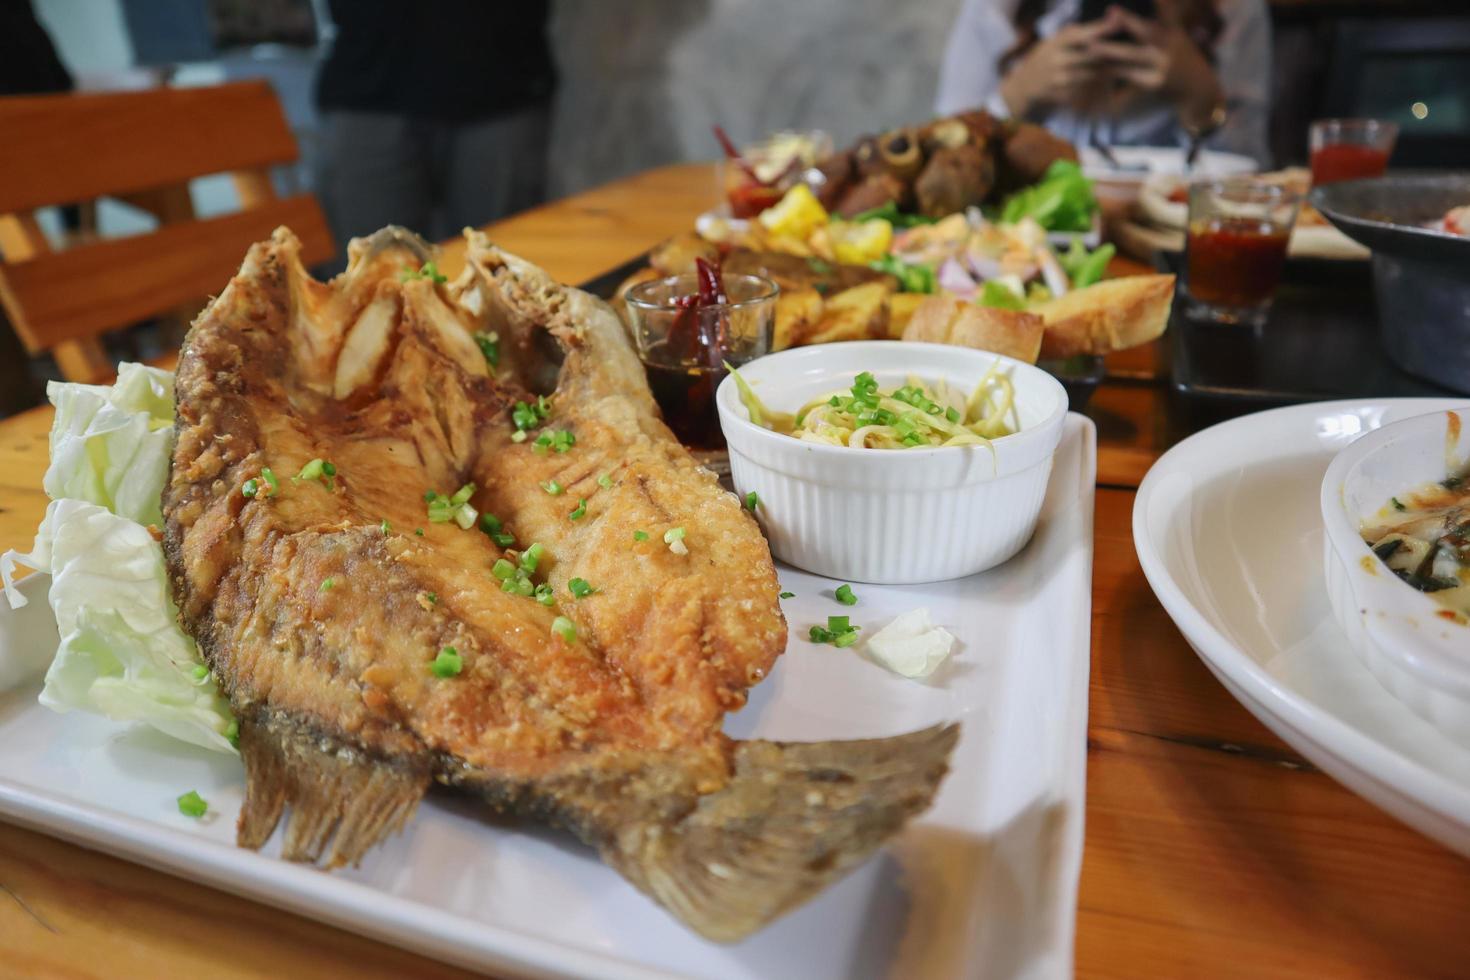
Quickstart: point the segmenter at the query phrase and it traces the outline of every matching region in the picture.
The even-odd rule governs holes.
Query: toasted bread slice
[[[1161,336],[1167,326],[1175,285],[1175,277],[1171,275],[1140,275],[1107,280],[1032,306],[1030,311],[1041,317],[1046,327],[1041,344],[1041,357],[1061,358],[1079,355],[1099,355],[1140,345]]]
[[[981,307],[948,295],[927,296],[915,309],[902,335],[902,340],[955,344],[1007,355],[1029,363],[1036,362],[1042,344],[1043,320],[1032,313]]]

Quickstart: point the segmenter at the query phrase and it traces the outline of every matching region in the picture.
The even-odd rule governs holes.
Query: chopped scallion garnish
[[[499,339],[498,333],[477,331],[472,336],[488,364],[492,367],[498,367],[499,359],[498,343]]]
[[[669,529],[664,533],[663,540],[668,545],[671,552],[680,555],[688,555],[688,549],[684,541],[686,533],[684,527],[675,527]]]
[[[536,586],[533,593],[533,597],[543,605],[549,607],[555,605],[555,600],[554,591],[550,585],[544,583]]]
[[[197,680],[202,680],[207,677],[209,672],[207,666],[200,664],[194,667],[192,671],[193,677]]]
[[[569,514],[569,519],[574,521],[580,519],[586,515],[586,502],[585,498],[579,498],[577,505]]]
[[[391,533],[392,529],[391,523],[386,519],[382,519],[380,523],[380,532],[385,535]]]
[[[779,599],[786,599],[793,598],[796,594],[788,591],[784,591],[779,594]]]
[[[276,476],[270,468],[266,467],[261,469],[261,476],[270,487],[270,496],[275,496],[279,491],[279,482]]]
[[[648,532],[641,530],[635,530],[633,534],[634,541],[647,541],[649,538]]]
[[[745,495],[744,500],[744,507],[753,514],[756,510],[760,503],[757,491],[752,490]]]
[[[320,582],[319,592],[323,592],[331,590],[335,584],[335,579],[332,577],[327,577]]]
[[[461,657],[453,646],[445,646],[439,652],[430,665],[431,672],[438,678],[447,678],[459,675],[463,668],[463,662]]]
[[[597,478],[596,483],[603,489],[611,489],[612,485],[612,481],[608,475],[604,473]]]
[[[577,628],[571,620],[563,616],[557,616],[552,623],[552,631],[564,641],[569,644],[575,642],[577,637]]]
[[[406,268],[400,272],[400,281],[404,282],[417,279],[426,279],[438,284],[447,282],[447,277],[440,273],[435,262],[431,260],[426,262],[416,271]]]
[[[562,494],[565,488],[555,479],[551,479],[541,484],[542,489],[550,495],[555,496]]]
[[[247,498],[252,498],[256,496],[259,486],[259,481],[253,478],[244,482],[241,489],[242,495]]]
[[[207,803],[196,791],[192,790],[177,797],[177,806],[181,814],[196,819],[204,816],[208,808]]]
[[[849,647],[857,641],[859,627],[851,625],[847,616],[829,616],[827,626],[823,627],[814,625],[809,628],[809,637],[812,642],[819,643],[829,643],[838,647]]]
[[[598,591],[590,585],[585,579],[579,578],[571,578],[568,583],[568,589],[573,596],[579,599],[583,598]]]
[[[528,573],[534,573],[537,569],[539,562],[545,551],[544,546],[538,542],[533,542],[521,555],[520,567]]]
[[[492,567],[492,573],[497,579],[506,580],[510,578],[515,574],[516,566],[511,562],[505,558],[501,558],[496,561]]]
[[[855,605],[858,600],[849,584],[843,584],[838,587],[835,592],[835,597],[836,601],[843,605],[850,606]]]

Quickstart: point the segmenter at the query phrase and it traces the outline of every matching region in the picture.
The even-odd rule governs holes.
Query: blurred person
[[[544,198],[551,94],[557,81],[547,34],[549,0],[497,3],[484,0],[436,0],[419,4],[378,0],[328,0],[336,33],[317,80],[316,99],[322,118],[317,190],[339,245],[391,223],[403,225],[435,241],[455,235],[466,225],[477,226],[539,203]]]
[[[997,115],[1037,121],[1077,145],[1185,146],[1193,133],[1213,132],[1205,145],[1248,155],[1264,166],[1268,164],[1267,126],[1271,60],[1269,15],[1264,0],[1158,0],[1129,6],[1155,9],[1153,18],[1116,6],[1108,6],[1096,19],[1084,19],[1087,0],[965,0],[951,33],[940,76],[937,110],[945,114],[980,105]]]

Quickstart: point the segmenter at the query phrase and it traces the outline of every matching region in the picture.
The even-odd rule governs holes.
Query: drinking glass
[[[652,391],[667,424],[684,445],[697,449],[723,449],[725,444],[716,409],[714,392],[727,373],[725,363],[736,367],[770,351],[774,330],[775,302],[780,287],[761,276],[728,274],[723,276],[726,303],[689,307],[689,298],[699,295],[698,276],[687,274],[642,283],[630,289],[625,296],[630,324]]]
[[[1370,119],[1325,119],[1312,122],[1309,129],[1310,161],[1313,185],[1321,185],[1344,180],[1382,176],[1385,171],[1398,134],[1398,125],[1392,122]]]
[[[1302,199],[1301,194],[1288,188],[1250,177],[1194,183],[1190,189],[1185,261],[1186,312],[1191,318],[1223,323],[1240,323],[1258,326],[1263,323],[1284,267],[1289,237]]]

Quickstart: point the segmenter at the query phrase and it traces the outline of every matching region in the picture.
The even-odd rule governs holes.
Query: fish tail
[[[948,767],[948,758],[959,736],[957,723],[883,739],[805,743],[753,741],[736,744],[732,779],[723,789],[705,796],[679,822],[618,834],[601,845],[604,859],[697,932],[714,941],[733,942],[746,936],[803,902],[865,860],[910,818],[928,807]]]
[[[276,716],[240,721],[240,748],[246,771],[246,794],[237,825],[238,845],[258,849],[269,839],[289,805],[290,812],[281,853],[286,860],[325,864],[326,868],[357,864],[365,852],[404,826],[428,788],[428,769],[374,759],[357,750],[341,746]]]

